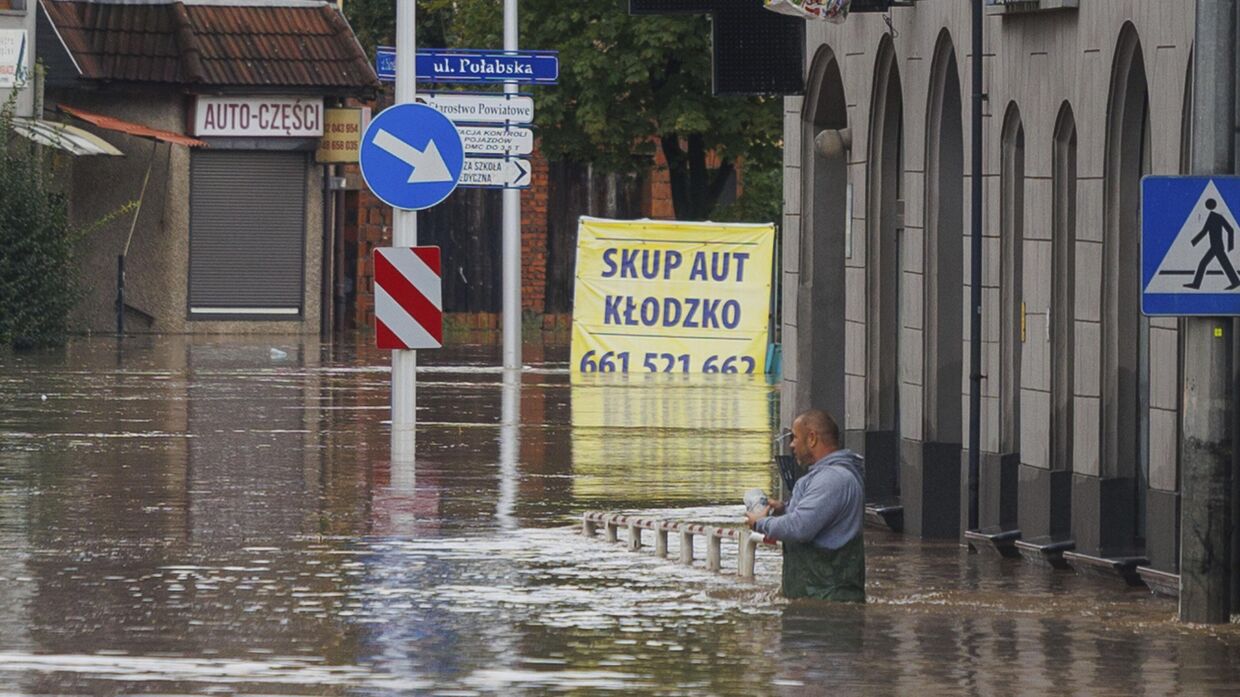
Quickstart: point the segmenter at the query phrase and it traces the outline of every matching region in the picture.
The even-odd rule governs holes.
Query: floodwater
[[[742,491],[774,483],[768,460],[778,393],[764,381],[741,376],[663,377],[598,376],[572,384],[563,347],[527,346],[525,375],[505,383],[494,346],[468,345],[421,355],[417,470],[388,464],[386,356],[362,345],[332,348],[292,339],[174,338],[80,339],[63,352],[0,356],[0,694],[160,694],[366,695],[579,694],[1204,694],[1240,690],[1240,627],[1185,627],[1174,622],[1175,603],[1112,583],[964,553],[955,544],[924,544],[869,530],[869,606],[785,602],[777,597],[778,556],[760,552],[757,583],[747,583],[581,536],[573,525],[587,510],[632,511],[721,523],[738,521]],[[736,562],[725,545],[724,570]]]

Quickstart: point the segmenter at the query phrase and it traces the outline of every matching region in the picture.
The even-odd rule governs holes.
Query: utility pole
[[[1231,486],[1232,319],[1228,318],[1187,318],[1184,322],[1184,405],[1181,447],[1181,520],[1179,617],[1182,621],[1197,623],[1228,623],[1231,610]],[[1192,103],[1192,174],[1230,174],[1235,171],[1234,136],[1236,109],[1236,0],[1197,0]]]
[[[391,359],[392,369],[391,456],[394,480],[398,475],[398,470],[409,470],[411,476],[415,450],[416,416],[416,350],[393,350]],[[416,0],[399,0],[396,4],[396,59],[395,104],[405,104],[415,102],[416,85]],[[397,247],[412,247],[417,245],[417,211],[393,208],[393,245]],[[397,464],[408,465],[398,469]]]
[[[970,392],[969,411],[968,530],[977,530],[979,525],[980,434],[981,386],[982,278],[983,156],[982,149],[983,99],[983,0],[972,0],[972,93],[971,154],[972,158],[971,181],[971,276],[970,303]]]
[[[502,274],[503,296],[502,316],[503,366],[505,370],[520,370],[522,365],[521,248],[521,193],[519,189],[505,188],[503,192]],[[517,0],[504,0],[504,51],[515,51],[519,49]],[[504,93],[512,95],[518,94],[518,83],[509,81],[504,83]]]

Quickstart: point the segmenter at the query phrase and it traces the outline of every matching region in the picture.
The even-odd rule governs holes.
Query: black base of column
[[[1019,486],[1018,482],[1019,454],[1015,453],[1000,454],[983,452],[980,458],[979,497],[979,525],[981,530],[998,531],[1017,530],[1017,513]]]
[[[959,527],[961,534],[957,538],[961,545],[971,550],[964,536],[965,532],[969,531],[970,503],[969,478],[969,462],[968,451],[962,447],[959,465]]]
[[[899,496],[898,474],[899,470],[899,454],[897,434],[893,431],[866,431],[864,453],[865,461],[865,495],[867,501],[895,501]]]
[[[1134,481],[1129,478],[1102,478],[1088,475],[1074,474],[1072,486],[1072,537],[1075,542],[1078,553],[1099,557],[1129,557],[1141,551],[1134,549]]]
[[[1071,537],[1071,501],[1072,473],[1068,471],[1055,471],[1021,465],[1017,468],[1019,485],[1017,524],[1025,540],[1063,541]]]
[[[1147,489],[1146,555],[1150,561],[1150,567],[1158,571],[1174,574],[1179,574],[1180,497],[1178,493]]]
[[[961,533],[960,522],[960,444],[924,443],[916,441],[901,440],[900,498],[904,511],[904,529],[906,533],[924,539],[958,539]]]

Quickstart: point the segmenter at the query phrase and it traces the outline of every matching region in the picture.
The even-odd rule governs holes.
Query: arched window
[[[812,407],[828,409],[846,429],[850,424],[845,409],[846,369],[845,264],[847,220],[848,158],[846,139],[847,107],[839,64],[830,47],[821,47],[811,66],[802,122],[802,209],[798,261],[786,268],[796,273],[796,305],[785,309],[785,323],[796,327],[794,346],[786,346],[785,371],[792,393],[784,413],[786,426],[795,414]],[[853,318],[859,331],[863,317]]]
[[[1101,438],[1100,477],[1117,480],[1112,489],[1122,484],[1131,488],[1126,507],[1115,502],[1116,510],[1109,517],[1104,510],[1099,553],[1103,555],[1128,554],[1140,551],[1144,544],[1145,491],[1148,474],[1149,393],[1149,322],[1140,313],[1140,257],[1139,253],[1140,179],[1150,168],[1150,133],[1148,87],[1140,40],[1131,22],[1122,28],[1114,60],[1108,112],[1104,182],[1104,218],[1102,268]]]
[[[875,467],[867,467],[867,497],[874,499],[898,496],[898,475],[900,422],[899,340],[902,329],[899,313],[901,293],[905,282],[901,271],[899,231],[902,225],[903,149],[902,89],[894,48],[889,36],[884,36],[878,52],[872,100],[868,158],[867,195],[866,287],[867,297],[866,338],[867,349],[866,454]]]
[[[1000,268],[999,296],[1000,300],[1000,398],[999,453],[1018,453],[1020,448],[1020,396],[1021,344],[1023,339],[1022,262],[1025,210],[1025,137],[1019,109],[1014,102],[1008,106],[1001,137]]]
[[[1066,101],[1062,106],[1055,126],[1052,161],[1053,195],[1052,207],[1052,297],[1051,326],[1052,416],[1050,469],[1057,471],[1071,471],[1073,458],[1074,418],[1075,294],[1075,256],[1077,213],[1077,131],[1072,107]]]
[[[931,69],[930,99],[928,105],[926,147],[925,316],[925,438],[926,442],[963,443],[962,395],[963,333],[963,257],[961,253],[964,231],[964,153],[961,91],[954,46],[945,29],[939,39]]]

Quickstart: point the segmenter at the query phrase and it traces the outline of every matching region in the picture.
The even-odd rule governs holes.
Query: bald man
[[[792,450],[798,462],[809,469],[796,483],[788,504],[778,502],[745,515],[751,529],[784,543],[782,593],[789,598],[807,597],[844,602],[865,602],[865,562],[862,529],[864,512],[864,465],[861,456],[840,446],[839,426],[825,411],[813,409],[798,415],[792,426]]]

